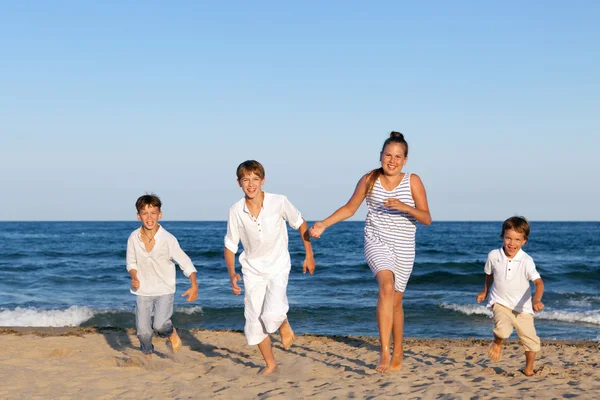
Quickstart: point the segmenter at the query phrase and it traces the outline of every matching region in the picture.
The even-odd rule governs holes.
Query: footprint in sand
[[[64,349],[59,348],[55,349],[50,353],[49,358],[61,358],[68,357],[72,352],[72,350],[68,349]]]

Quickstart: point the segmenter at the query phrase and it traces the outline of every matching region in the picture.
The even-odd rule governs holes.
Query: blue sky
[[[136,197],[151,190],[163,198],[165,220],[226,220],[228,207],[243,195],[235,181],[235,167],[245,159],[258,159],[267,170],[266,191],[286,194],[308,220],[323,219],[348,199],[361,175],[378,166],[380,146],[391,130],[403,131],[411,147],[406,171],[417,172],[425,183],[434,220],[501,220],[518,212],[533,220],[600,220],[599,162],[597,154],[600,147],[600,3],[593,1],[560,2],[554,1],[290,2],[21,1],[0,5],[0,186],[2,190],[0,220],[127,220],[135,218]],[[354,218],[364,218],[364,206]]]

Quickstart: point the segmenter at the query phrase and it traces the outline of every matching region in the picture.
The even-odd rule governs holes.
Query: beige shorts
[[[493,305],[494,329],[493,331],[495,336],[502,339],[508,339],[513,331],[513,326],[517,333],[519,338],[526,351],[539,352],[541,348],[541,343],[534,326],[533,315],[526,313],[516,312],[500,304],[497,303]]]

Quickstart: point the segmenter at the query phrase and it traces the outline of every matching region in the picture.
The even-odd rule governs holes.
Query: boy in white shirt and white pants
[[[514,327],[525,350],[526,364],[523,373],[528,376],[534,375],[533,365],[536,355],[540,350],[540,340],[536,333],[533,321],[533,314],[544,309],[541,299],[544,291],[544,284],[536,268],[532,258],[521,249],[528,239],[530,228],[529,224],[524,217],[514,216],[503,222],[501,237],[503,241],[503,247],[490,252],[484,269],[486,276],[484,290],[478,294],[476,299],[479,304],[490,294],[487,307],[492,308],[494,317],[494,341],[491,346],[488,354],[492,360],[497,361],[501,358],[502,342],[510,336]],[[535,286],[535,294],[532,301],[530,285],[531,280]]]
[[[307,225],[298,211],[285,196],[262,192],[262,186],[265,180],[265,172],[263,166],[257,161],[249,160],[240,164],[237,169],[237,180],[245,196],[231,207],[229,211],[227,233],[224,239],[224,255],[229,274],[233,294],[240,295],[241,289],[236,282],[242,279],[235,271],[235,257],[240,240],[244,251],[238,256],[244,278],[244,312],[246,321],[244,330],[248,345],[258,345],[267,365],[260,373],[267,374],[274,372],[277,366],[272,352],[270,334],[280,330],[282,346],[288,350],[294,339],[294,333],[287,319],[289,307],[286,292],[291,263],[288,247],[286,220],[293,229],[299,230],[306,253],[302,271],[313,275],[315,263]]]

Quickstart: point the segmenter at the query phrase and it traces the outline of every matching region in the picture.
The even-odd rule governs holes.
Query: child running
[[[288,350],[294,340],[294,333],[287,318],[289,307],[286,291],[291,265],[291,260],[288,248],[288,236],[285,221],[294,229],[299,230],[306,254],[303,264],[303,272],[313,274],[315,267],[315,263],[307,225],[300,213],[285,196],[263,192],[262,187],[265,181],[265,170],[258,161],[248,160],[240,164],[237,169],[237,177],[238,183],[244,193],[244,197],[233,205],[229,211],[227,233],[224,239],[225,248],[224,255],[229,274],[233,293],[238,296],[242,291],[236,282],[242,279],[235,271],[235,257],[240,240],[244,250],[239,256],[245,287],[244,305],[245,325],[244,330],[248,345],[258,345],[267,366],[258,373],[265,375],[274,372],[277,366],[273,353],[269,334],[279,330],[283,347]]]
[[[501,237],[503,241],[503,248],[493,250],[489,253],[484,269],[486,274],[484,290],[477,295],[476,299],[479,304],[489,296],[487,307],[492,308],[494,320],[494,339],[488,353],[489,357],[494,361],[500,360],[503,340],[509,338],[515,328],[521,343],[525,349],[526,366],[523,372],[526,376],[534,375],[533,367],[536,353],[540,351],[541,345],[534,326],[533,314],[544,309],[544,305],[541,301],[544,290],[544,285],[532,258],[521,249],[527,243],[530,232],[529,222],[523,217],[515,216],[503,221]],[[535,288],[535,294],[532,301],[530,285],[529,281],[533,281]]]
[[[415,174],[401,172],[407,161],[408,145],[402,133],[393,131],[383,145],[380,155],[381,167],[373,170],[360,178],[352,196],[346,204],[322,221],[316,223],[311,227],[310,235],[318,239],[327,228],[354,215],[366,197],[368,212],[366,217],[364,233],[364,253],[368,264],[378,283],[379,291],[377,306],[377,317],[381,346],[381,357],[375,371],[382,372],[400,370],[402,365],[404,315],[402,303],[404,291],[413,268],[415,253],[415,234],[417,221],[428,226],[432,222],[425,189],[420,177]],[[394,342],[393,353],[390,357],[390,336],[392,332]]]
[[[182,343],[170,319],[173,313],[174,297],[176,286],[176,278],[174,260],[190,280],[191,287],[181,295],[187,297],[187,302],[194,302],[198,296],[198,290],[196,278],[196,269],[187,255],[182,251],[176,238],[157,223],[162,217],[161,209],[162,205],[160,198],[152,193],[139,197],[135,204],[137,211],[137,219],[141,221],[142,226],[131,233],[128,239],[126,257],[126,266],[131,278],[131,293],[136,295],[136,330],[142,352],[149,361],[154,350],[152,342],[153,330],[162,338],[168,338],[174,353],[181,349]],[[152,316],[154,312],[154,321],[152,325]]]

